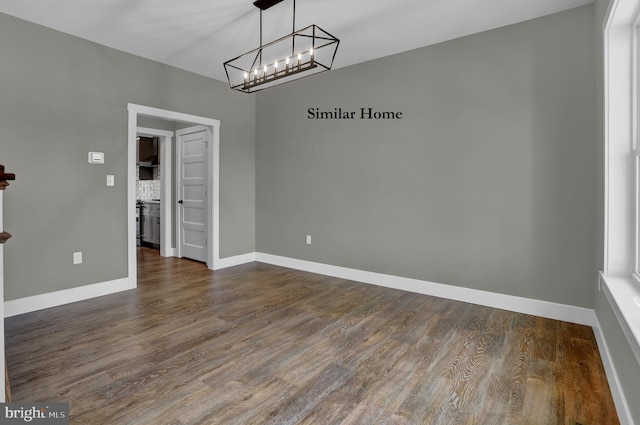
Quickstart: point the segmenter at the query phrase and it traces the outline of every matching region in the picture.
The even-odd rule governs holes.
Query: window
[[[640,142],[639,138],[640,108],[640,26],[637,25],[640,17],[636,17],[633,33],[633,47],[634,56],[632,62],[633,66],[631,86],[631,93],[635,94],[632,99],[633,105],[632,114],[632,129],[631,127],[633,147],[630,156],[634,166],[634,194],[633,201],[634,223],[633,229],[634,243],[634,261],[633,276],[640,285]]]
[[[635,138],[636,106],[635,61],[637,56],[634,52],[636,31],[636,9],[640,4],[640,0],[613,0],[604,28],[604,98],[605,192],[605,247],[604,274],[615,276],[630,276],[640,270],[640,255],[636,256],[636,244],[640,249],[640,237],[636,237],[637,220],[636,207],[636,167],[640,174],[640,164],[636,166],[636,151],[640,149],[636,147]]]
[[[634,182],[635,186],[634,195],[634,203],[635,225],[632,231],[634,235],[635,239],[634,249],[635,253],[635,261],[633,275],[637,283],[640,283],[640,208],[640,149],[638,146],[638,141],[636,137],[635,146],[632,153],[634,165]]]
[[[605,219],[604,228],[604,267],[601,278],[602,288],[639,363],[640,361],[640,129],[640,70],[640,30],[638,26],[640,14],[640,0],[611,0],[604,25],[604,143],[605,153],[604,176]]]

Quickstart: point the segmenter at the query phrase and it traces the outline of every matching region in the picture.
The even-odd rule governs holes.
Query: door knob
[[[183,204],[183,200],[179,200],[178,202],[179,204]]]

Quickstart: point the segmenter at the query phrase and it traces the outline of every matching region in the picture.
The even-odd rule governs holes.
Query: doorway
[[[160,255],[164,257],[174,256],[172,232],[173,215],[171,186],[174,182],[171,163],[173,162],[172,153],[172,144],[173,132],[153,128],[143,127],[137,127],[136,138],[143,136],[157,138],[158,142],[157,149],[160,162],[157,166],[160,171],[159,186],[159,205],[160,209],[159,244]],[[139,234],[136,224],[136,234]],[[136,195],[136,202],[140,197]]]
[[[206,237],[209,242],[206,247],[206,264],[209,269],[214,270],[220,261],[219,252],[219,132],[220,124],[219,120],[139,105],[133,104],[128,104],[128,169],[127,188],[128,198],[127,206],[128,222],[128,273],[130,287],[137,287],[136,224],[136,137],[138,133],[138,117],[145,117],[194,126],[199,125],[207,128],[211,135],[206,154],[206,176],[205,185],[208,195],[206,199],[206,222],[205,231]],[[165,219],[171,212],[177,204],[177,199],[171,192],[171,185],[175,186],[174,179],[164,178],[165,184],[161,186],[161,205],[165,205]],[[165,170],[170,169],[173,159],[170,137],[161,144],[161,162],[166,163]],[[171,221],[163,223],[162,227],[165,232],[170,229]],[[164,253],[176,255],[175,247],[171,247]]]

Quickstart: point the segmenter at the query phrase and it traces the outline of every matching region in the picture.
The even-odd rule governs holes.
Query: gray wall
[[[258,94],[257,100],[256,153],[256,248],[260,252],[583,307],[593,307],[593,286],[596,276],[595,240],[595,108],[594,7],[584,7],[339,70]],[[313,107],[331,111],[338,107],[349,111],[368,106],[381,111],[403,111],[403,120],[308,120],[307,109]],[[312,235],[312,245],[305,245],[306,234]]]
[[[5,298],[9,300],[121,278],[127,275],[126,235],[127,231],[126,193],[127,133],[127,102],[218,119],[221,123],[220,218],[221,257],[253,252],[255,248],[255,178],[254,174],[255,98],[230,91],[226,84],[114,50],[5,15],[0,14],[0,47],[2,91],[0,98],[0,162],[18,176],[5,196],[5,228],[15,236],[5,248]],[[87,164],[88,151],[103,151],[106,159],[104,166]],[[72,265],[73,251],[83,251],[83,265]],[[116,187],[108,189],[104,183],[106,174],[115,174]]]
[[[640,367],[634,355],[630,345],[604,293],[599,291],[596,286],[594,308],[597,315],[601,333],[606,342],[612,360],[615,366],[622,390],[625,394],[634,423],[640,424],[640,404],[634,402],[640,393]],[[598,269],[603,271],[604,263],[604,128],[603,122],[604,112],[604,77],[603,73],[604,59],[602,31],[606,13],[611,0],[595,0],[596,55],[597,87],[596,93],[597,105],[596,135],[597,157],[596,168],[598,175],[596,190],[597,196],[597,220],[596,224],[597,232],[596,254]]]

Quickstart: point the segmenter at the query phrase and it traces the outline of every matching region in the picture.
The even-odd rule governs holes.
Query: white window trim
[[[640,0],[612,0],[603,27],[604,45],[604,96],[605,194],[604,269],[598,286],[605,294],[639,363],[640,358],[640,277],[638,272],[640,264],[640,240],[636,236],[640,221],[640,209],[636,207],[637,192],[636,175],[635,153],[638,147],[636,143],[637,99],[636,73],[638,69],[636,43],[638,17],[640,9]]]
[[[640,106],[638,103],[639,99],[640,82],[640,50],[640,34],[639,30],[640,18],[640,11],[636,9],[636,16],[633,24],[631,45],[632,51],[631,90],[630,94],[631,96],[631,142],[632,142],[631,155],[633,165],[633,197],[634,219],[632,233],[634,237],[634,266],[632,274],[637,283],[640,283],[640,186],[640,145],[638,129]],[[636,7],[640,7],[640,0],[635,0]]]

